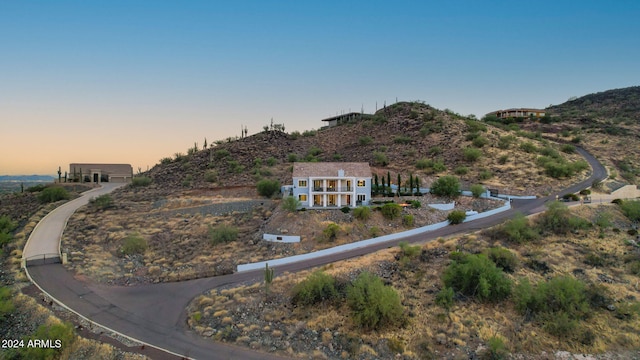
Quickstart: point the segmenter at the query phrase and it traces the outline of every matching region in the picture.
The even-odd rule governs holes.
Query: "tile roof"
[[[344,170],[346,177],[364,177],[368,178],[372,176],[372,173],[368,163],[360,162],[297,162],[293,164],[293,177],[334,177],[338,176],[338,170]]]

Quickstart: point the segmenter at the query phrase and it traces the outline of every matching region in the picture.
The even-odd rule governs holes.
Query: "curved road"
[[[262,270],[250,271],[223,276],[172,283],[166,283],[128,287],[104,286],[77,279],[59,263],[39,266],[29,266],[26,273],[36,285],[63,306],[83,317],[123,335],[176,355],[202,359],[278,359],[282,357],[205,339],[189,329],[186,324],[186,307],[194,297],[216,287],[239,284],[248,281],[259,281],[262,277]],[[578,151],[592,166],[592,173],[589,178],[562,191],[537,200],[514,200],[511,210],[493,216],[454,226],[449,226],[429,233],[412,236],[319,258],[281,266],[275,269],[278,274],[286,271],[293,272],[359,256],[396,245],[401,241],[414,242],[425,242],[445,236],[477,230],[497,224],[519,212],[526,214],[531,214],[543,211],[547,202],[567,193],[573,193],[592,185],[593,181],[606,178],[606,170],[593,156],[579,147]],[[46,235],[56,236],[59,244],[61,231],[53,230],[47,234],[34,230],[25,248],[32,247]],[[47,216],[42,222],[61,223],[61,219]],[[37,228],[48,226],[39,224]]]

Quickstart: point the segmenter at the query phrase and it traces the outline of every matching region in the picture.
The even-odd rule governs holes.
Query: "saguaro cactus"
[[[273,280],[274,276],[274,269],[269,267],[267,262],[265,265],[264,275],[265,285],[265,291],[267,296],[269,293],[270,286]]]

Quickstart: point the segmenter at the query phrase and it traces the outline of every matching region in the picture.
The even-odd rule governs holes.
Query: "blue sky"
[[[299,1],[0,1],[0,118],[4,127],[0,135],[0,174],[51,173],[71,162],[125,162],[144,169],[166,156],[185,151],[194,144],[239,135],[241,124],[254,134],[272,119],[290,131],[321,127],[320,119],[351,110],[368,112],[397,100],[421,100],[437,108],[481,116],[490,111],[510,107],[544,107],[566,101],[569,97],[640,84],[640,1],[400,1],[303,2]]]

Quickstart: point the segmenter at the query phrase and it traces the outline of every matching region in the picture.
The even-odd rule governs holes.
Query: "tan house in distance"
[[[100,183],[103,182],[113,182],[120,183],[131,182],[133,175],[133,167],[129,164],[104,164],[82,163],[71,163],[69,166],[69,171],[68,176],[71,181]]]
[[[501,110],[490,113],[486,115],[495,115],[498,119],[517,118],[525,118],[533,116],[537,118],[541,118],[545,116],[545,110],[538,109],[524,108],[510,108],[512,109]]]

